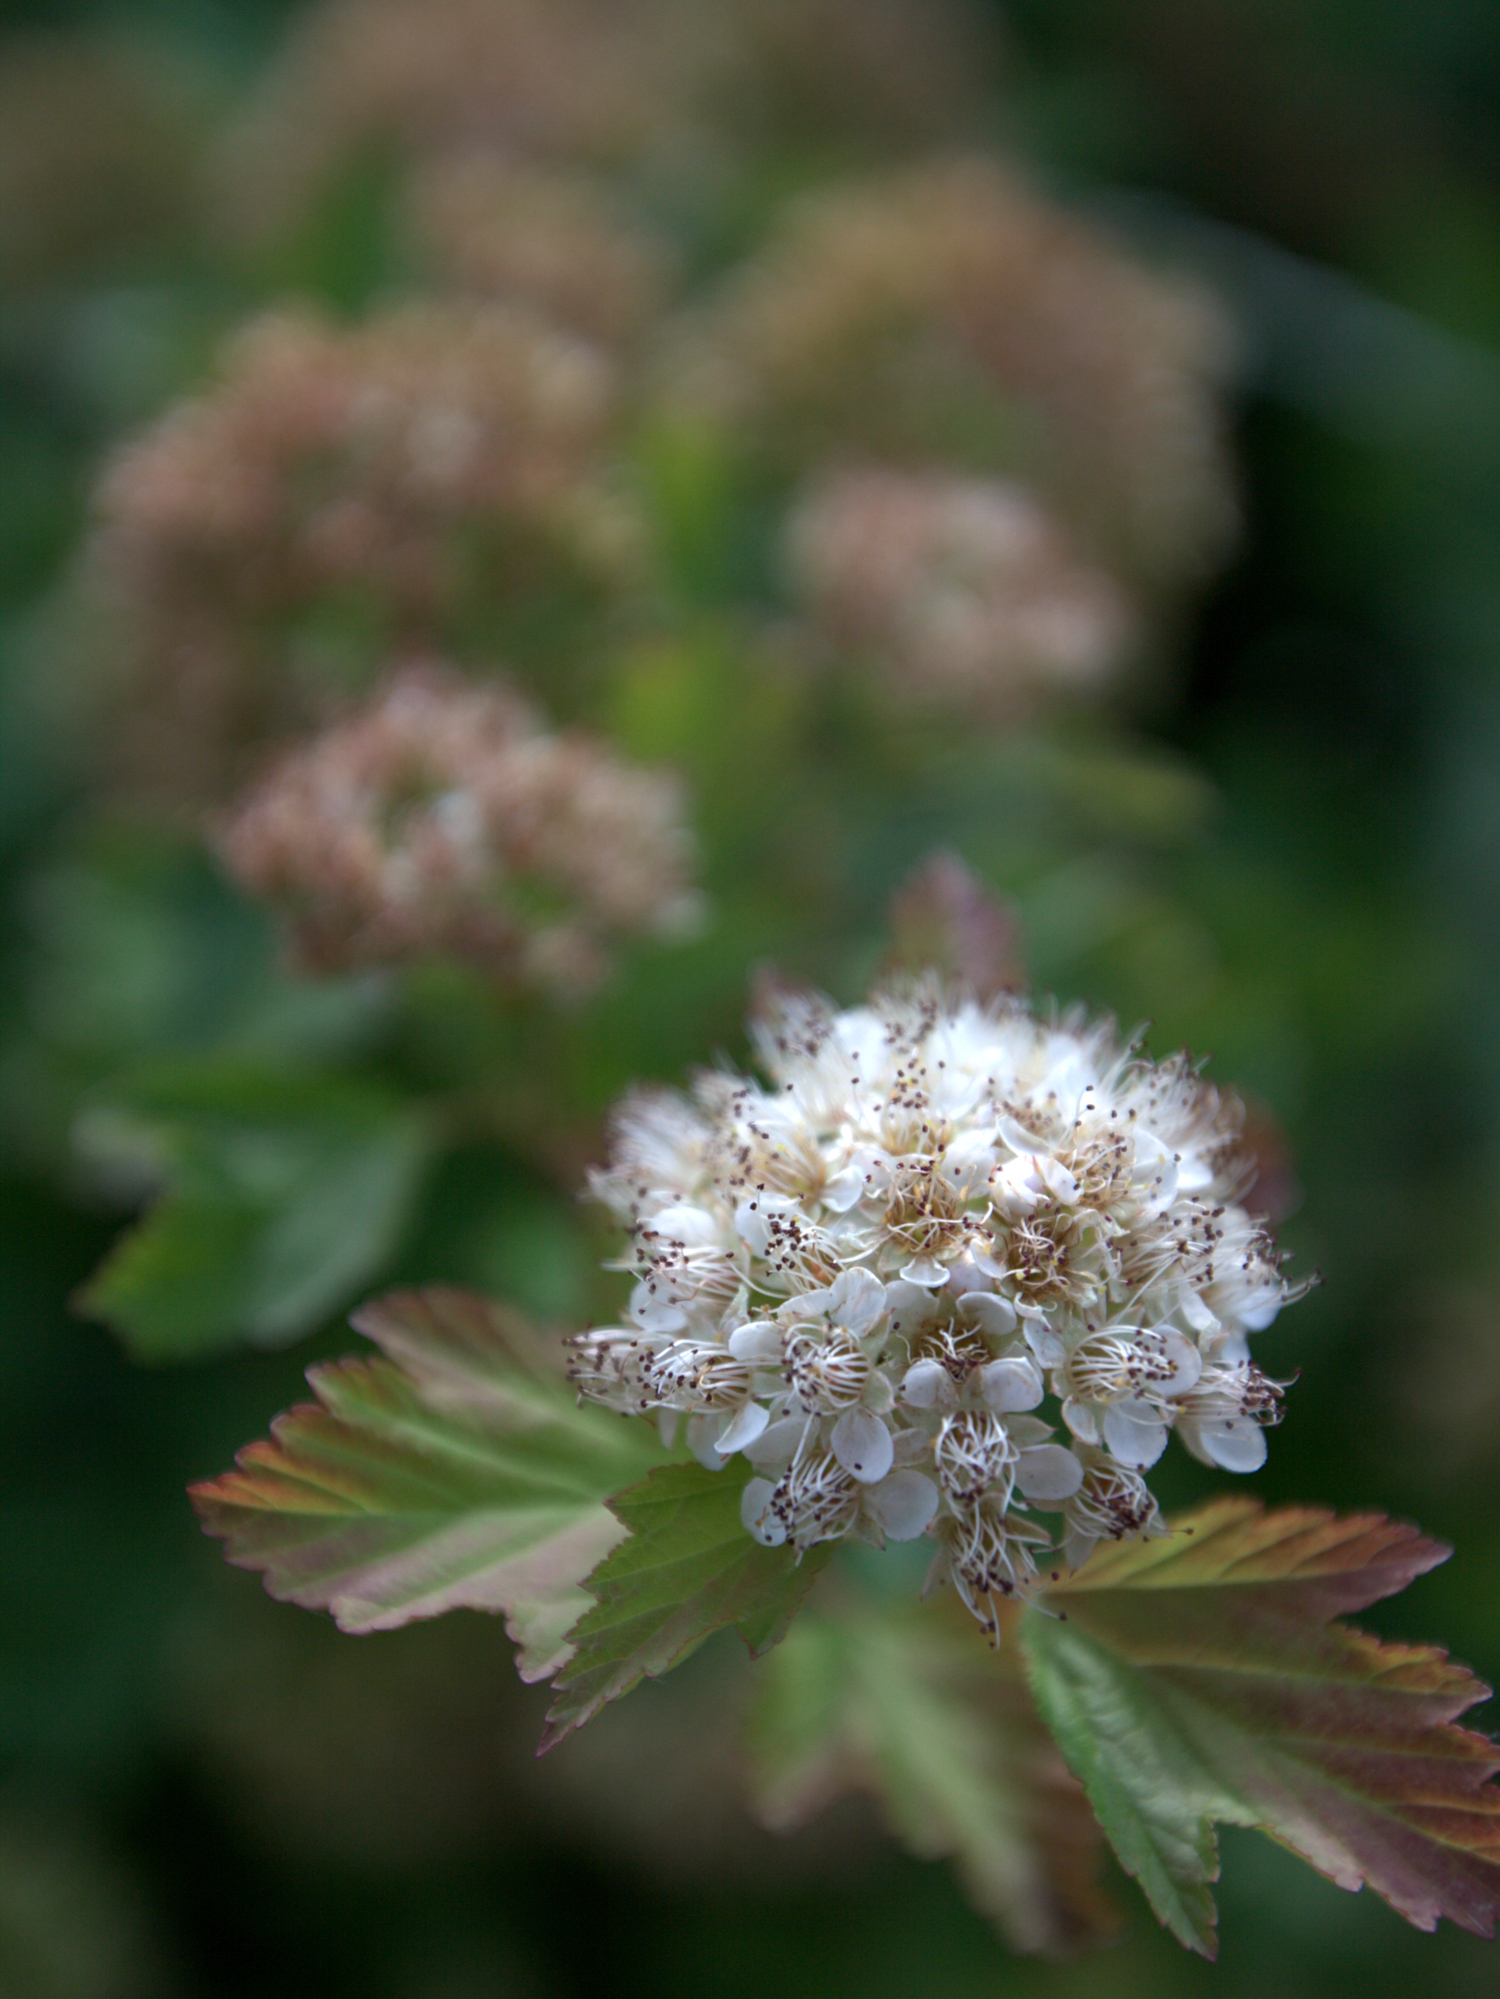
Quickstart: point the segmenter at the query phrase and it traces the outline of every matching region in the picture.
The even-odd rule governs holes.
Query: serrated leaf
[[[324,1076],[296,1076],[215,1063],[151,1073],[116,1095],[115,1134],[132,1118],[139,1142],[165,1167],[169,1189],[143,1221],[125,1235],[79,1295],[80,1306],[116,1326],[139,1359],[188,1359],[245,1340],[261,1346],[283,1345],[314,1327],[376,1273],[395,1246],[433,1152],[433,1134],[421,1112],[382,1089]]]
[[[1125,1866],[1141,1883],[1162,1921],[1190,1947],[1214,1955],[1215,1821],[1262,1828],[1348,1890],[1367,1883],[1418,1928],[1431,1929],[1444,1916],[1475,1933],[1492,1936],[1500,1899],[1500,1791],[1488,1781],[1500,1767],[1500,1746],[1452,1723],[1489,1690],[1434,1648],[1385,1645],[1332,1619],[1398,1591],[1449,1553],[1414,1529],[1368,1515],[1342,1519],[1309,1508],[1264,1512],[1252,1502],[1226,1499],[1179,1522],[1171,1538],[1102,1547],[1084,1569],[1046,1592],[1066,1623],[1029,1612],[1023,1630],[1037,1700]]]
[[[778,1831],[797,1827],[848,1790],[863,1790],[878,1801],[893,1831],[919,1858],[953,1857],[972,1899],[1018,1950],[1058,1952],[1099,1937],[1114,1925],[1096,1879],[1103,1845],[1088,1801],[1047,1735],[1012,1653],[993,1654],[977,1626],[950,1599],[926,1604],[887,1600],[840,1605],[838,1616],[806,1611],[760,1672],[746,1740],[756,1806],[763,1821]]]
[[[815,1547],[798,1560],[790,1547],[768,1548],[750,1538],[740,1519],[741,1479],[731,1470],[711,1472],[692,1462],[665,1465],[609,1502],[628,1535],[585,1581],[594,1604],[569,1634],[575,1654],[559,1676],[541,1747],[545,1752],[647,1676],[659,1677],[719,1629],[735,1624],[756,1656],[777,1643],[830,1552],[831,1544]]]
[[[205,1529],[224,1539],[230,1562],[262,1571],[270,1594],[309,1608],[328,1609],[347,1632],[383,1630],[459,1607],[505,1612],[523,1679],[546,1678],[567,1655],[566,1633],[591,1602],[580,1584],[626,1532],[603,1501],[662,1458],[650,1426],[577,1403],[533,1329],[506,1308],[463,1292],[430,1290],[392,1294],[363,1308],[356,1321],[390,1357],[314,1368],[307,1375],[318,1401],[295,1408],[273,1422],[271,1437],[240,1452],[236,1470],[191,1489]]]

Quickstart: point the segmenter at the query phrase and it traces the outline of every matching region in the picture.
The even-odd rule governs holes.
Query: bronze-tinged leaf
[[[562,1387],[567,1378],[561,1346],[551,1346],[523,1314],[492,1299],[450,1286],[392,1292],[364,1303],[350,1315],[351,1326],[374,1342],[414,1385],[429,1408],[450,1410],[504,1429],[552,1419],[560,1406],[577,1401],[572,1389]]]
[[[628,1535],[584,1582],[595,1603],[568,1634],[574,1655],[559,1675],[540,1750],[545,1752],[648,1676],[658,1677],[685,1658],[714,1632],[734,1624],[756,1656],[778,1642],[826,1559],[832,1544],[814,1547],[799,1559],[790,1547],[767,1548],[748,1535],[739,1516],[743,1478],[732,1469],[711,1472],[692,1462],[664,1465],[609,1503]]]
[[[906,878],[891,897],[888,916],[890,939],[887,969],[910,972],[937,971],[985,1001],[1023,988],[1026,982],[1021,950],[1019,920],[1012,908],[984,886],[956,853],[939,849]]]
[[[1059,1955],[1109,1934],[1117,1920],[1098,1882],[1103,1843],[1086,1795],[1055,1749],[1030,1696],[1014,1648],[994,1653],[979,1628],[950,1596],[924,1604],[890,1596],[839,1602],[836,1612],[804,1611],[783,1643],[760,1667],[746,1741],[756,1811],[773,1830],[792,1830],[852,1789],[871,1795],[901,1842],[922,1858],[951,1857],[974,1903],[1018,1950]]]
[[[1348,1890],[1369,1884],[1415,1926],[1431,1930],[1442,1916],[1487,1937],[1500,1910],[1500,1791],[1489,1780],[1500,1767],[1500,1746],[1453,1723],[1489,1690],[1434,1648],[1386,1645],[1332,1620],[1396,1592],[1447,1556],[1444,1546],[1380,1516],[1337,1517],[1314,1508],[1267,1511],[1237,1498],[1216,1503],[1177,1523],[1170,1538],[1103,1547],[1082,1571],[1047,1589],[1046,1605],[1063,1619],[1029,1613],[1023,1630],[1037,1700],[1128,1872],[1137,1875],[1162,1920],[1187,1944],[1213,1956],[1215,1916],[1207,1885],[1217,1874],[1213,1821],[1260,1827]]]
[[[205,1529],[223,1538],[230,1562],[261,1571],[272,1596],[331,1612],[345,1631],[374,1632],[459,1607],[505,1612],[523,1678],[547,1678],[567,1655],[566,1632],[590,1603],[581,1581],[624,1535],[604,1500],[662,1458],[650,1426],[577,1404],[562,1374],[549,1369],[542,1343],[515,1314],[467,1293],[433,1291],[395,1293],[362,1309],[358,1322],[402,1362],[348,1360],[308,1371],[316,1402],[298,1406],[273,1422],[271,1437],[240,1452],[235,1470],[191,1490]]]

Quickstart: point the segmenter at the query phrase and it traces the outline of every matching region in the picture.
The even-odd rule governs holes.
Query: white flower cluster
[[[666,1090],[632,1095],[617,1112],[611,1161],[593,1189],[629,1226],[634,1287],[627,1326],[590,1331],[571,1342],[571,1370],[582,1395],[626,1412],[687,1416],[687,1443],[707,1467],[748,1460],[741,1517],[759,1541],[802,1548],[850,1533],[878,1544],[927,1535],[939,1544],[934,1570],[993,1631],[998,1601],[1027,1586],[1041,1550],[1059,1542],[1075,1569],[1101,1538],[1162,1532],[1144,1476],[1175,1429],[1195,1457],[1237,1473],[1260,1467],[1282,1390],[1250,1361],[1247,1341],[1290,1297],[1274,1245],[1235,1198],[1251,1169],[1237,1142],[1239,1107],[1206,1085],[1184,1055],[1153,1065],[1120,1042],[1111,1023],[1040,1020],[1019,1000],[979,1004],[921,985],[842,1012],[816,997],[779,993],[751,1030],[773,1088],[724,1071],[701,1075],[690,1098]],[[1060,1402],[1061,1429],[1038,1414],[1049,1392]],[[1063,1515],[1060,1532],[1037,1525],[1032,1508]]]

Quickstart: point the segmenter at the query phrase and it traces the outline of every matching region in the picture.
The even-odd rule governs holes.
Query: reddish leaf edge
[[[310,1494],[320,1492],[318,1484],[300,1479],[292,1466],[299,1427],[342,1423],[336,1409],[339,1382],[385,1377],[439,1418],[450,1415],[440,1385],[422,1380],[407,1322],[430,1322],[441,1337],[458,1323],[496,1336],[518,1373],[543,1382],[567,1380],[562,1355],[522,1312],[470,1287],[437,1284],[396,1287],[363,1300],[347,1314],[348,1326],[370,1344],[366,1350],[314,1363],[303,1371],[314,1398],[296,1401],[271,1418],[264,1434],[239,1447],[228,1470],[190,1483],[185,1490],[204,1535],[219,1542],[225,1565],[261,1575],[263,1588],[271,1600],[329,1614],[347,1636],[371,1635],[367,1629],[345,1625],[330,1604],[312,1600],[304,1588],[278,1588],[272,1578],[278,1551],[232,1548],[237,1513],[261,1510],[255,1493],[268,1477],[285,1486],[305,1485]],[[335,1385],[326,1398],[319,1384]],[[432,1611],[418,1614],[423,1618],[448,1613]]]
[[[1203,1564],[1206,1552],[1238,1537],[1242,1545],[1226,1567],[1196,1585],[1212,1589],[1277,1584],[1319,1585],[1339,1602],[1321,1620],[1326,1623],[1401,1592],[1417,1578],[1446,1562],[1455,1550],[1414,1525],[1375,1511],[1341,1514],[1330,1508],[1300,1504],[1270,1508],[1256,1497],[1234,1494],[1222,1496],[1168,1522],[1166,1535],[1146,1541],[1126,1539],[1098,1544],[1083,1569],[1053,1571],[1044,1592],[1048,1597],[1123,1587],[1134,1591],[1195,1586],[1190,1567]],[[1249,1530],[1262,1524],[1282,1531],[1252,1542]],[[1296,1560],[1286,1562],[1287,1544],[1296,1545]],[[1264,1566],[1274,1551],[1279,1551],[1275,1564]]]
[[[1171,1574],[1174,1563],[1202,1556],[1217,1540],[1259,1524],[1284,1526],[1287,1531],[1233,1559],[1223,1572],[1200,1579],[1204,1588],[1267,1587],[1277,1583],[1312,1586],[1344,1600],[1325,1610],[1316,1622],[1380,1659],[1390,1672],[1427,1671],[1431,1691],[1447,1693],[1447,1717],[1429,1728],[1434,1744],[1475,1765],[1476,1781],[1467,1798],[1412,1800],[1430,1809],[1434,1838],[1464,1819],[1477,1836],[1455,1850],[1496,1878],[1472,1909],[1448,1908],[1419,1917],[1365,1878],[1351,1879],[1323,1866],[1268,1823],[1249,1824],[1332,1884],[1354,1893],[1367,1886],[1413,1927],[1432,1934],[1444,1917],[1481,1940],[1494,1941],[1500,1913],[1500,1741],[1458,1720],[1495,1696],[1492,1688],[1440,1646],[1379,1638],[1345,1621],[1343,1614],[1395,1595],[1451,1557],[1455,1550],[1414,1525],[1375,1511],[1341,1515],[1331,1508],[1301,1505],[1269,1509],[1256,1497],[1224,1496],[1168,1523],[1168,1536],[1146,1544],[1128,1540],[1099,1546],[1083,1571],[1053,1571],[1041,1595],[1062,1600],[1049,1614],[1067,1621],[1066,1599],[1106,1590],[1148,1593],[1154,1588],[1189,1588],[1194,1579]],[[1257,1573],[1256,1561],[1296,1540],[1303,1543],[1294,1566]],[[1221,1878],[1216,1821],[1205,1817],[1210,1863],[1203,1882],[1209,1888]],[[1212,1962],[1217,1956],[1217,1910],[1211,1907],[1207,1933],[1194,1947]],[[1143,1544],[1156,1558],[1135,1574]],[[1377,1559],[1357,1559],[1360,1544]]]

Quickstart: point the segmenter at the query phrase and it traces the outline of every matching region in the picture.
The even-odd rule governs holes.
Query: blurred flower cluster
[[[1080,562],[1061,529],[1022,486],[996,481],[868,468],[832,474],[807,495],[789,523],[789,561],[810,613],[831,643],[866,653],[899,694],[941,706],[968,704],[1005,715],[1023,706],[1029,693],[1088,687],[1105,677],[1129,646],[1130,615],[1123,593],[1109,573]]]
[[[101,478],[91,563],[125,658],[122,756],[136,759],[138,780],[209,800],[264,745],[317,715],[388,646],[421,645],[448,635],[475,599],[510,601],[575,578],[582,588],[607,586],[633,565],[638,537],[628,509],[603,484],[600,452],[613,415],[613,369],[599,350],[512,304],[411,305],[345,332],[304,316],[272,315],[242,331],[227,354],[220,385],[177,407],[120,453]],[[342,607],[354,627],[341,640],[327,628]]]
[[[817,192],[792,205],[767,243],[695,318],[674,361],[686,394],[753,435],[755,450],[805,462],[809,454],[877,456],[920,467],[934,462],[1027,475],[1127,577],[1161,588],[1201,575],[1223,555],[1234,524],[1215,395],[1229,358],[1225,324],[1198,289],[1142,268],[1095,231],[1033,193],[1010,169],[976,157],[926,162],[852,186]]]
[[[409,197],[410,224],[421,266],[441,288],[482,298],[525,299],[562,325],[613,349],[627,346],[659,317],[667,302],[672,260],[665,240],[631,224],[627,210],[598,175],[521,165],[489,149],[443,154],[414,171]]]
[[[41,925],[99,964],[84,990],[109,989],[108,941],[137,921],[121,840],[185,841],[221,869],[213,891],[282,939],[280,1024],[324,981],[337,1060],[394,1064],[411,1131],[500,1132],[548,1175],[598,1146],[605,1101],[641,1059],[639,1028],[599,1029],[614,1068],[579,1053],[576,1003],[681,952],[705,995],[764,953],[847,934],[853,872],[865,869],[878,903],[913,855],[874,856],[888,817],[985,844],[992,867],[1066,868],[1087,846],[1100,794],[1127,839],[1163,810],[1174,838],[1200,794],[1141,771],[1124,731],[1190,597],[1229,548],[1237,521],[1220,405],[1233,354],[1223,315],[1195,283],[1151,266],[985,145],[999,62],[978,11],[899,0],[739,0],[711,10],[676,0],[318,0],[241,102],[196,135],[180,196],[221,279],[216,321],[183,331],[172,389],[104,452],[68,589],[91,660],[72,719],[104,801],[81,864],[61,868],[34,900]],[[1246,1462],[1276,1402],[1237,1344],[1245,1313],[1156,1268],[1207,1269],[1219,1225],[1171,1204],[1231,1199],[1216,1162],[1159,1201],[1144,1184],[1164,1155],[1228,1142],[1187,1072],[1162,1071],[1160,1115],[1091,1203],[1093,1123],[1152,1093],[1103,1031],[1037,1028],[1017,1005],[947,1023],[896,1007],[879,1030],[907,1068],[852,1081],[786,1141],[809,1182],[776,1164],[749,1235],[727,1146],[752,1113],[738,1096],[680,1113],[699,1136],[629,1212],[641,1257],[661,1205],[710,1235],[660,1252],[707,1271],[691,1338],[772,1344],[710,1365],[741,1384],[736,1419],[769,1482],[755,1531],[803,1547],[826,1531],[939,1531],[976,1603],[1030,1559],[1003,1523],[1015,1493],[1069,1505],[1072,1538],[1154,1517],[1120,1408],[1154,1447],[1172,1426],[1207,1451],[1212,1396],[1244,1412]],[[994,949],[1023,984],[1011,921],[959,863],[915,892],[936,964],[984,998]],[[279,1240],[250,1151],[202,1168],[268,1236],[275,1302],[215,1306],[214,1324],[293,1325],[350,1279],[303,1268],[283,1303]],[[67,1127],[72,1093],[121,1037],[110,1006],[82,1035],[68,1007],[42,1023],[15,1099]],[[14,93],[89,104],[98,147],[125,146],[125,75],[65,44],[13,57]],[[706,1418],[719,1404],[650,1312],[625,1341],[629,1397]],[[414,1136],[372,1175],[364,1264],[374,1269],[429,1161]],[[877,1016],[810,1015],[795,1032],[816,1097]],[[791,1387],[787,1354],[827,1320],[867,1389]],[[79,1100],[74,1135],[127,1131],[137,1190],[181,1143]],[[797,1242],[783,1288],[839,1300],[764,1319],[768,1201]],[[90,1296],[136,1329],[192,1320],[153,1280]],[[955,1111],[928,1065],[928,1041],[950,1035],[978,1095]],[[1099,1104],[1052,1125],[1052,1070],[1092,1066]],[[319,1118],[298,1122],[278,1202],[315,1183]],[[58,155],[38,147],[23,210],[70,198]],[[1038,1442],[1044,1376],[1062,1397],[1074,1444]],[[1274,1269],[1248,1218],[1232,1209],[1228,1254]],[[381,1126],[374,1100],[345,1106],[352,1162]],[[1094,1386],[1069,1385],[1073,1342],[1103,1340]],[[1015,1186],[1023,1124],[1053,1179]],[[1056,1264],[1058,1324],[1027,1316]],[[648,1010],[665,1032],[680,1010],[664,988]],[[212,1087],[247,1116],[238,1079]],[[135,1089],[127,1058],[104,1096]],[[1175,1264],[1154,1235],[1181,1226]],[[258,304],[226,325],[225,298]]]
[[[629,768],[585,738],[544,734],[519,698],[499,684],[472,687],[429,666],[403,669],[369,706],[288,755],[254,787],[223,831],[220,850],[237,881],[288,912],[297,963],[314,972],[449,953],[561,992],[578,991],[600,974],[603,938],[640,929],[671,935],[692,926],[697,907],[687,885],[690,844],[672,781]]]
[[[1221,318],[1194,287],[1146,268],[993,159],[940,155],[821,180],[773,212],[739,261],[705,256],[702,227],[664,188],[696,174],[700,201],[753,173],[760,138],[722,113],[748,79],[783,109],[809,94],[820,121],[849,106],[852,75],[876,72],[918,96],[953,85],[973,26],[956,12],[944,32],[908,6],[787,8],[756,0],[708,16],[658,0],[627,8],[335,0],[308,13],[260,100],[214,154],[262,229],[287,229],[325,181],[377,143],[400,161],[388,237],[418,293],[341,325],[302,306],[279,306],[231,337],[212,381],[122,447],[100,478],[86,588],[108,611],[115,767],[135,794],[218,807],[229,789],[404,652],[433,651],[478,674],[499,651],[551,702],[606,681],[628,636],[672,629],[674,523],[651,501],[661,455],[697,438],[752,509],[764,547],[738,615],[789,637],[805,665],[880,677],[895,696],[1000,722],[1105,689],[1227,548],[1235,520],[1216,398],[1230,352]],[[944,127],[917,116],[886,127],[910,146]]]

